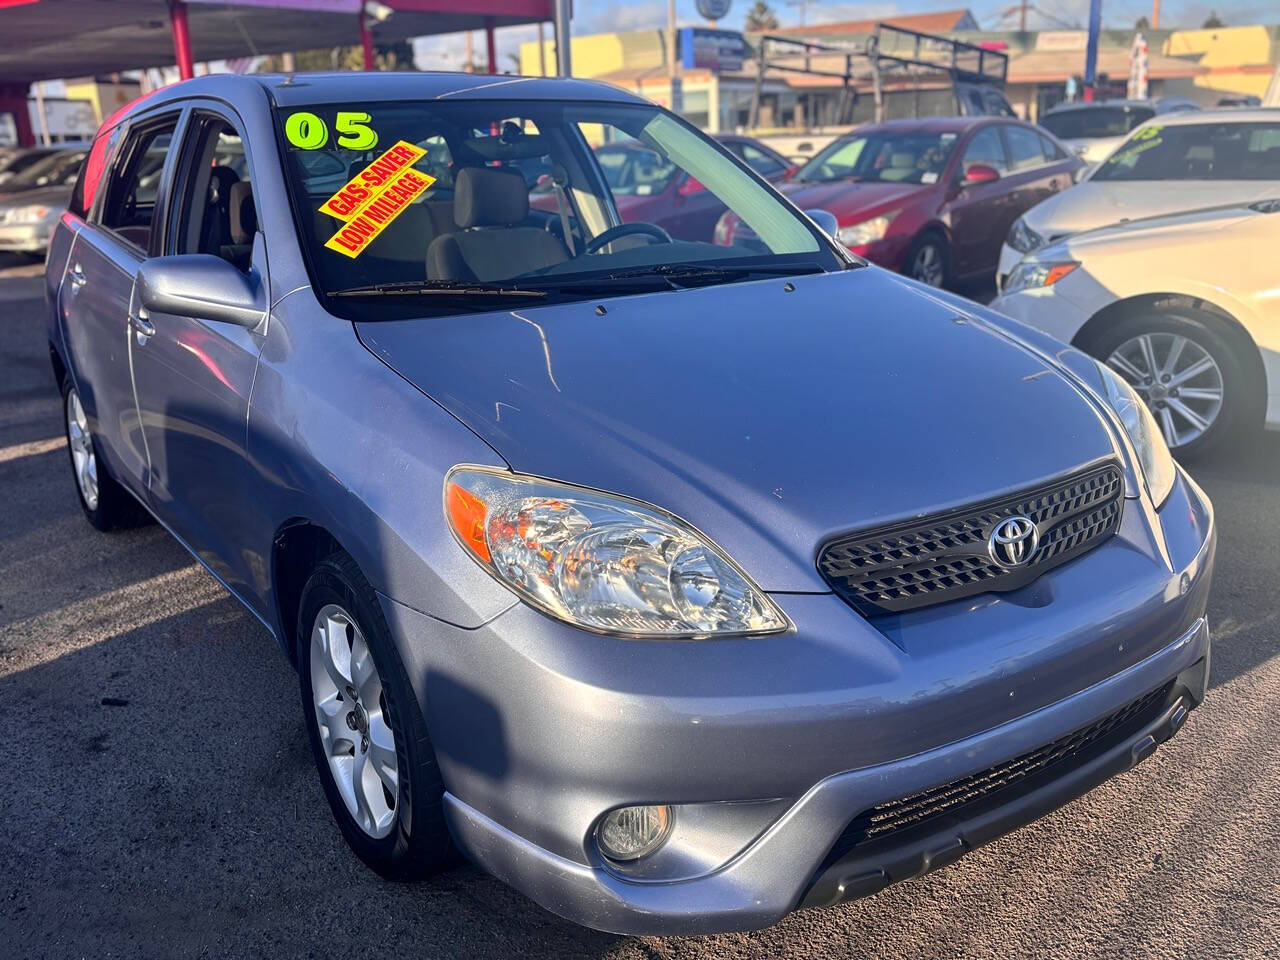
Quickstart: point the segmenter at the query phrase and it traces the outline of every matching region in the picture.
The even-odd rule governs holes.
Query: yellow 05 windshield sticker
[[[326,243],[326,247],[350,258],[357,258],[395,218],[435,182],[435,178],[423,172],[412,169],[412,164],[425,155],[426,151],[405,141],[399,141],[373,162],[322,205],[321,210],[345,223]]]

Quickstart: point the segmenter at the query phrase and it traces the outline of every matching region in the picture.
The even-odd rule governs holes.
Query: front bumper
[[[1150,506],[1129,500],[1116,537],[1012,595],[983,595],[906,613],[871,626],[832,595],[779,596],[798,628],[793,636],[681,644],[611,641],[556,624],[519,604],[475,631],[449,627],[384,598],[384,608],[422,703],[448,789],[445,814],[460,848],[481,865],[552,911],[584,925],[627,934],[691,934],[764,927],[796,908],[860,895],[943,864],[1050,809],[1142,759],[1204,695],[1210,639],[1203,617],[1215,549],[1211,510],[1184,474],[1159,514],[1170,519],[1161,535]],[[990,770],[1085,728],[1175,681],[1160,713],[1044,783],[899,836],[889,847],[837,847],[850,824],[864,811]],[[678,841],[680,823],[707,824],[702,836],[691,836],[674,868],[629,875],[603,861],[591,839],[600,815],[615,806],[637,803],[675,803]]]
[[[0,252],[42,253],[47,249],[54,224],[35,223],[37,224],[0,224]]]

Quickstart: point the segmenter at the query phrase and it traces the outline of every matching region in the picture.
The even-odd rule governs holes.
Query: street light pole
[[[682,93],[679,66],[677,61],[676,12],[675,0],[668,0],[668,17],[666,43],[666,55],[668,71],[670,110],[678,114],[682,112]]]
[[[571,38],[570,34],[571,0],[555,0],[555,37],[557,60],[557,75],[564,77],[572,76],[571,57]]]

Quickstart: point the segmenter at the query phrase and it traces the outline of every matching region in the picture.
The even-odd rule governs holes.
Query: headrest
[[[240,179],[233,169],[225,166],[213,166],[211,170],[211,176],[209,186],[209,203],[227,203],[230,187]]]
[[[245,181],[238,181],[231,186],[229,212],[231,241],[235,244],[250,244],[257,230],[256,210],[254,205],[251,182]]]
[[[465,167],[458,171],[455,183],[454,218],[459,228],[509,226],[521,223],[528,215],[528,188],[521,173],[504,169],[480,167]]]
[[[894,168],[909,167],[914,167],[916,160],[915,155],[909,152],[895,152],[890,154],[889,166]]]

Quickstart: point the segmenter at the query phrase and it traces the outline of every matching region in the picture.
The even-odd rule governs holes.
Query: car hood
[[[1024,215],[1024,221],[1032,230],[1051,241],[1072,234],[1127,220],[1132,220],[1227,204],[1243,204],[1280,195],[1280,183],[1273,181],[1147,181],[1119,182],[1086,180],[1042,202]]]
[[[890,183],[863,183],[847,181],[824,183],[791,182],[780,185],[779,189],[794,204],[802,210],[824,209],[834,214],[842,226],[856,223],[894,207],[899,207],[919,199],[929,193],[928,187],[914,184]]]
[[[592,301],[458,317],[357,323],[358,335],[368,348],[477,433],[518,471],[604,489],[660,505],[701,528],[746,568],[767,591],[826,591],[814,562],[819,545],[836,533],[922,516],[1034,484],[1114,453],[1114,444],[1100,414],[1068,376],[1007,334],[881,269],[870,267],[790,280],[768,280],[605,300],[603,316]],[[424,509],[439,495],[423,491]]]

